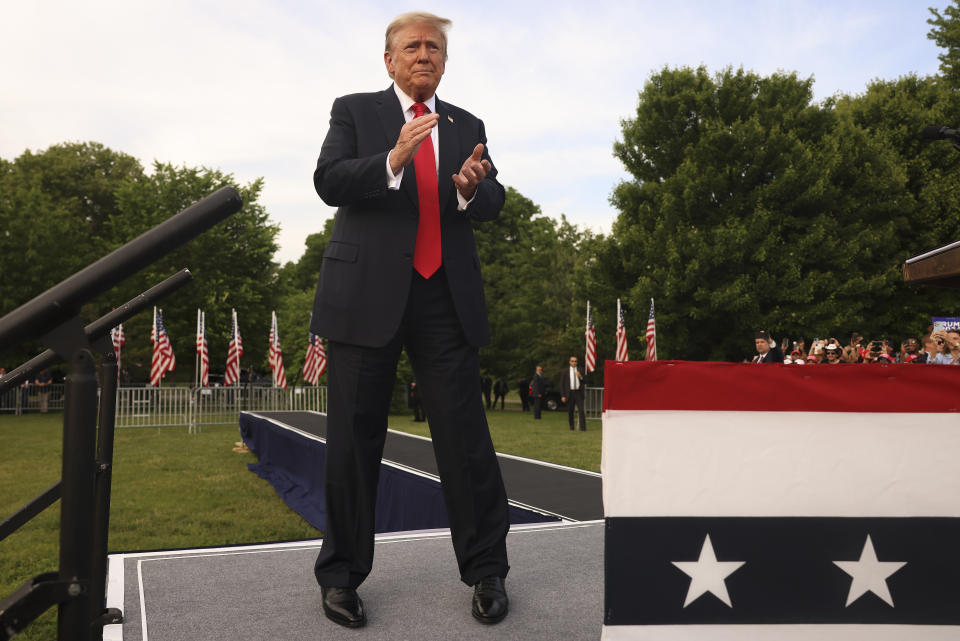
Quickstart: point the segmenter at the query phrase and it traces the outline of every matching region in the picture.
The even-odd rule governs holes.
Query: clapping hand
[[[477,186],[486,176],[491,171],[491,165],[489,161],[481,157],[485,146],[479,142],[475,147],[470,157],[465,160],[459,173],[451,176],[459,192],[466,200],[470,200],[475,195]]]

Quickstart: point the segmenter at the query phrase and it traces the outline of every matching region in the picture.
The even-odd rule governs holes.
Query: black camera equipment
[[[239,210],[243,203],[234,187],[224,187],[97,261],[0,319],[0,353],[22,341],[38,337],[50,349],[0,379],[0,392],[59,359],[69,362],[65,396],[61,480],[0,524],[0,541],[59,498],[61,502],[59,571],[37,575],[0,602],[0,640],[11,639],[51,606],[58,605],[58,640],[63,641],[89,641],[102,639],[104,625],[123,621],[121,612],[105,609],[106,560],[117,377],[117,363],[108,336],[110,329],[191,280],[185,269],[84,328],[79,315],[81,306]],[[99,418],[94,350],[105,355],[101,370]]]
[[[951,140],[954,148],[960,151],[960,130],[941,125],[928,125],[920,132],[920,137],[929,140],[941,140],[946,139]]]

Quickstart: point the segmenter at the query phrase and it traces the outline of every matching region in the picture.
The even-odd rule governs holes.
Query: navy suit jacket
[[[346,95],[335,100],[331,112],[330,127],[322,147],[314,177],[315,188],[325,204],[338,207],[331,238],[324,254],[314,304],[311,331],[334,341],[380,348],[393,338],[403,317],[411,281],[419,211],[414,163],[406,165],[399,191],[386,187],[386,159],[406,121],[392,86],[381,92]],[[472,230],[473,221],[491,221],[498,216],[505,199],[504,188],[497,182],[495,166],[482,182],[466,211],[459,211],[453,178],[478,142],[485,145],[483,157],[490,161],[483,122],[469,113],[437,99],[436,108],[439,118],[439,192],[441,219],[442,261],[457,315],[468,343],[478,347],[489,343],[489,329],[480,266]]]
[[[561,377],[561,392],[563,397],[569,397],[571,389],[570,380],[570,371],[569,366],[563,369],[563,373]],[[579,391],[583,390],[585,383],[584,378],[581,376],[579,380]],[[576,369],[582,376],[582,371],[578,368]]]

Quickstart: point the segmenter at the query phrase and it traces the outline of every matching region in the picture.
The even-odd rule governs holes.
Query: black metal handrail
[[[0,318],[0,352],[24,340],[39,336],[50,349],[0,379],[0,391],[59,360],[68,360],[70,368],[66,381],[62,458],[62,479],[3,523],[3,531],[15,529],[54,502],[59,493],[61,505],[59,572],[37,575],[0,602],[0,640],[10,639],[51,606],[58,605],[58,640],[63,641],[95,641],[102,638],[104,624],[122,621],[121,612],[105,609],[104,600],[115,406],[117,371],[112,345],[106,338],[109,330],[191,279],[186,269],[84,328],[78,318],[81,306],[142,268],[150,264],[239,210],[243,203],[234,187],[224,187]],[[92,346],[105,357],[99,386],[102,390],[98,418],[98,384]]]
[[[239,210],[242,204],[239,193],[232,187],[224,187],[69,277],[23,305],[0,318],[0,353],[25,340],[45,334],[78,314],[81,306],[136,272],[157,260]]]

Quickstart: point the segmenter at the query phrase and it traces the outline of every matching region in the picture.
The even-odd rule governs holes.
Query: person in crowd
[[[541,414],[543,397],[546,392],[546,379],[543,375],[543,369],[541,365],[537,365],[535,373],[530,382],[529,389],[529,395],[532,400],[533,408],[533,419],[541,419]]]
[[[830,342],[824,346],[824,364],[833,365],[841,363],[842,348],[838,343]]]
[[[757,353],[752,360],[753,363],[782,363],[784,359],[782,354],[779,348],[766,331],[761,330],[755,334],[755,345]]]
[[[481,378],[481,392],[483,396],[486,408],[491,409],[491,395],[493,382],[491,376],[484,374]]]
[[[849,363],[859,363],[861,359],[859,351],[855,345],[848,345],[843,347],[840,359],[842,362]]]
[[[20,413],[24,414],[28,412],[30,389],[31,383],[29,377],[28,377],[23,380],[20,386],[21,404],[20,409]]]
[[[422,403],[420,391],[415,380],[409,383],[408,388],[408,408],[413,409],[413,421],[418,422],[422,422],[426,419],[423,414]]]
[[[530,383],[527,379],[522,377],[518,381],[517,388],[521,403],[522,412],[526,412],[529,411],[530,405],[529,399],[530,387]]]
[[[855,331],[852,333],[850,342],[849,346],[854,348],[859,351],[861,348],[862,350],[863,337],[861,333]]]
[[[879,361],[885,363],[897,363],[894,345],[887,339],[883,339],[881,342],[881,347]]]
[[[52,385],[52,377],[50,373],[47,369],[41,369],[34,381],[34,384],[39,388],[38,392],[40,408],[41,413],[48,413],[50,391],[49,386]]]
[[[900,363],[920,362],[921,363],[925,362],[925,356],[920,349],[920,341],[916,338],[910,337],[903,340],[901,344],[899,353],[896,354],[896,361]]]
[[[825,354],[825,348],[827,341],[823,339],[814,339],[811,345],[810,353],[808,354],[807,361],[808,364],[816,363],[817,364],[824,363],[826,359]]]
[[[806,362],[801,351],[798,349],[794,349],[787,358],[783,359],[785,364],[805,364]]]
[[[932,363],[932,362],[938,352],[937,345],[931,334],[926,334],[920,338],[922,347],[921,352],[924,363]]]
[[[584,405],[584,392],[583,375],[578,366],[578,360],[577,356],[570,356],[569,361],[569,367],[565,369],[561,379],[561,402],[566,403],[568,411],[569,430],[575,430],[574,417],[575,408],[579,410],[579,431],[586,431],[586,421]]]
[[[394,84],[381,91],[337,97],[313,177],[316,191],[326,204],[338,207],[331,237],[323,255],[310,330],[328,339],[328,400],[325,484],[327,517],[322,547],[314,566],[325,617],[345,627],[360,627],[368,621],[357,589],[372,570],[377,482],[400,351],[405,350],[413,368],[430,428],[460,579],[474,588],[470,614],[481,623],[496,624],[507,615],[509,606],[504,581],[509,569],[506,541],[509,525],[508,501],[480,395],[479,347],[489,343],[490,335],[473,225],[497,219],[506,199],[489,155],[485,128],[480,118],[435,96],[446,66],[449,20],[427,13],[406,13],[393,20],[386,30],[383,62]],[[335,60],[333,65],[346,66],[350,61]]]
[[[862,355],[863,362],[872,364],[881,363],[891,363],[896,362],[892,347],[887,339],[870,341]]]
[[[932,336],[938,347],[938,352],[931,363],[935,364],[960,364],[957,357],[960,357],[960,330],[954,329],[945,331],[941,330],[933,332]]]
[[[501,411],[505,409],[505,396],[508,391],[508,385],[502,378],[498,378],[493,386],[494,397],[493,400],[493,407],[495,410],[499,399]]]

